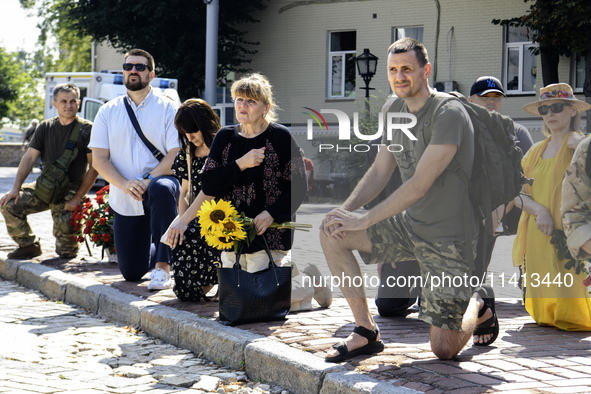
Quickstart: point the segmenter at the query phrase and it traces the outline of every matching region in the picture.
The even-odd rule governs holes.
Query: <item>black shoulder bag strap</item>
[[[135,115],[128,101],[127,97],[124,97],[123,100],[130,119],[138,135],[142,141],[145,145],[159,162],[163,160],[164,156],[145,136],[143,133]]]
[[[76,124],[75,124],[70,136],[64,152],[54,163],[58,164],[66,171],[68,170],[69,166],[73,160],[76,156],[78,151],[77,146],[77,141],[78,141],[83,124],[77,117],[75,120]]]

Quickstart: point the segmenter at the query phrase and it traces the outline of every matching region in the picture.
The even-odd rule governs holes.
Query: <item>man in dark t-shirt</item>
[[[473,84],[470,91],[470,96],[466,99],[470,102],[483,106],[490,112],[494,112],[501,113],[503,99],[506,97],[505,91],[499,79],[493,76],[481,76]],[[513,235],[517,232],[517,227],[521,213],[521,209],[514,207],[514,203],[512,202],[504,206],[498,207],[492,214],[493,223],[498,223],[501,219],[509,235]],[[488,269],[491,259],[494,246],[496,241],[496,237],[492,237],[484,250],[484,238],[479,239],[477,262],[481,262],[481,253],[486,249],[486,255],[483,267],[479,263],[475,268],[474,275],[481,277]],[[515,134],[517,139],[516,144],[521,150],[524,155],[533,144],[532,138],[526,127],[518,123],[514,122]]]
[[[88,148],[92,123],[77,117],[80,92],[76,85],[68,83],[57,85],[53,91],[53,104],[58,112],[58,116],[44,121],[39,124],[27,150],[21,160],[13,186],[0,200],[0,210],[6,221],[8,233],[19,246],[16,250],[8,254],[8,258],[19,259],[32,258],[41,255],[41,248],[27,221],[27,215],[51,209],[54,225],[54,234],[56,238],[56,253],[63,258],[75,258],[79,248],[76,238],[77,232],[70,224],[73,211],[82,201],[94,183],[98,174],[92,167],[92,159],[91,152]],[[83,123],[77,142],[77,154],[68,168],[69,188],[62,202],[55,204],[47,204],[35,196],[35,183],[23,184],[39,157],[44,165],[59,159],[65,151],[69,138],[77,123]]]

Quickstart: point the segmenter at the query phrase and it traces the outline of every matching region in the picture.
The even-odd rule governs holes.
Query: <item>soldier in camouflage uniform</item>
[[[562,211],[563,225],[564,231],[567,237],[567,245],[573,257],[578,260],[586,260],[591,258],[591,180],[589,174],[590,170],[586,165],[589,154],[589,149],[591,138],[587,137],[580,143],[575,152],[573,157],[571,166],[567,169],[563,183],[561,213]]]
[[[6,221],[8,233],[19,246],[16,250],[8,254],[8,258],[21,259],[33,258],[41,254],[41,248],[27,221],[27,215],[51,209],[54,226],[54,235],[56,239],[56,253],[63,258],[76,258],[79,247],[76,237],[77,231],[69,224],[73,211],[81,202],[94,183],[98,174],[91,166],[92,162],[91,152],[87,147],[89,142],[92,123],[77,117],[80,91],[74,84],[58,84],[53,91],[53,106],[58,110],[58,116],[40,123],[32,140],[20,163],[13,187],[0,200],[0,210]],[[77,143],[78,154],[71,162],[68,172],[70,183],[68,192],[60,204],[46,204],[35,195],[35,183],[23,184],[39,157],[44,164],[60,158],[64,152],[71,134],[77,122],[81,122],[82,126]]]
[[[321,225],[320,238],[325,255],[334,277],[354,278],[362,275],[353,251],[358,250],[366,264],[417,261],[420,271],[421,299],[419,318],[431,325],[430,335],[432,352],[441,359],[449,359],[457,355],[469,339],[477,325],[486,331],[475,336],[475,344],[486,345],[492,343],[498,334],[498,322],[494,313],[494,300],[489,292],[481,287],[474,295],[469,278],[473,267],[464,261],[467,253],[474,253],[478,234],[478,223],[471,210],[464,216],[464,209],[466,186],[453,169],[463,171],[469,180],[472,170],[474,154],[474,130],[468,114],[462,104],[455,100],[447,100],[427,85],[431,70],[426,50],[419,41],[409,38],[404,38],[392,44],[388,51],[388,77],[392,90],[400,98],[393,103],[388,112],[412,114],[401,122],[408,124],[409,117],[414,121],[405,133],[396,129],[391,136],[385,135],[374,163],[342,206],[328,213]],[[351,335],[327,353],[326,361],[337,362],[362,354],[373,354],[384,349],[379,330],[370,313],[363,286],[342,284],[341,289],[354,315],[356,326]],[[400,169],[403,184],[384,201],[363,215],[353,213],[380,193],[396,167]],[[465,245],[465,219],[471,226],[472,245]],[[385,145],[396,147],[390,151]],[[455,165],[449,166],[453,158]]]

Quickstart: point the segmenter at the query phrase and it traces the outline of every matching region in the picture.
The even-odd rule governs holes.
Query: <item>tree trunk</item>
[[[559,81],[558,71],[559,57],[556,55],[557,51],[553,51],[551,47],[540,47],[540,54],[542,71],[543,83],[544,86],[555,83],[558,83]]]

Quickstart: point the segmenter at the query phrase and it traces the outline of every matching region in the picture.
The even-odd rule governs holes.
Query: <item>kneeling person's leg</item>
[[[380,283],[375,301],[379,314],[386,317],[406,315],[408,309],[416,302],[418,293],[420,295],[420,288],[417,284],[417,280],[420,275],[420,270],[417,261],[404,261],[402,262],[397,262],[394,269],[390,263],[384,264],[381,271]]]
[[[31,245],[35,242],[35,236],[27,220],[27,215],[48,210],[49,206],[34,196],[34,184],[24,184],[19,194],[19,200],[17,204],[14,203],[15,200],[11,200],[7,205],[0,208],[1,212],[5,219],[6,223],[7,231],[11,238],[21,247]]]
[[[421,268],[421,273],[423,280],[419,318],[431,325],[431,349],[439,359],[449,359],[458,354],[467,342],[473,332],[476,322],[477,304],[471,299],[472,293],[469,278],[471,271],[464,261],[463,242],[427,242],[413,235],[415,246],[415,252]]]
[[[160,239],[167,229],[178,213],[178,200],[180,192],[180,186],[178,181],[175,177],[169,176],[162,176],[151,182],[145,197],[144,207],[150,212],[150,228],[152,236],[152,241],[156,249],[156,257],[155,255],[156,268],[164,268],[167,272],[170,267],[159,267],[158,263],[170,264],[170,248],[166,245],[160,243]]]

